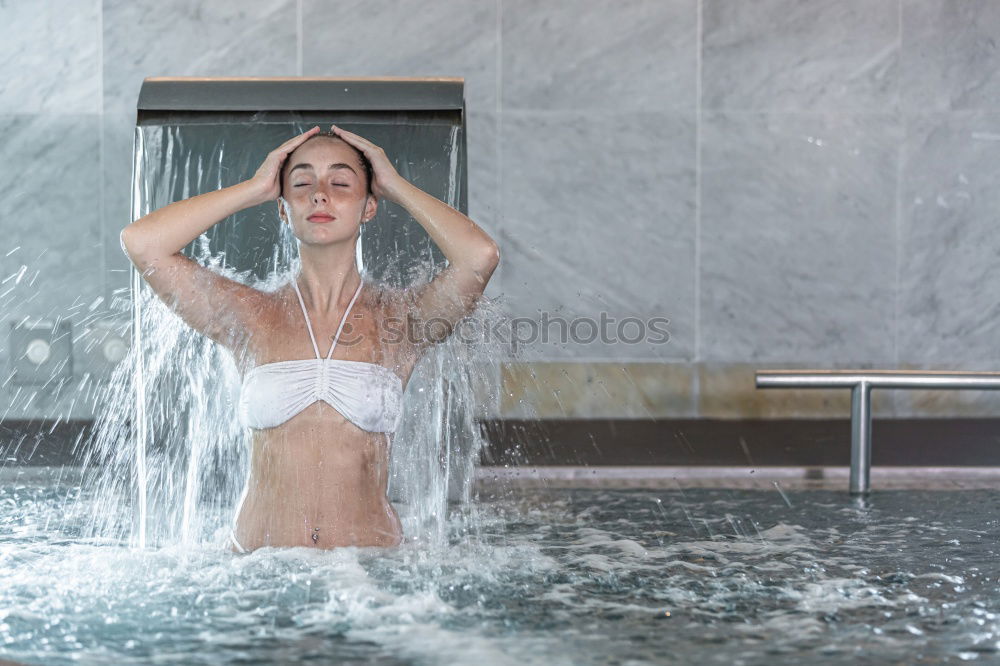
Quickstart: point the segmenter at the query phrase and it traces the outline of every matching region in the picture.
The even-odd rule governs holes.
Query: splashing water
[[[136,550],[81,537],[78,530],[94,507],[88,493],[71,478],[21,478],[0,487],[0,506],[18,505],[0,520],[0,656],[44,664],[163,663],[190,664],[326,662],[412,664],[543,664],[764,663],[789,664],[910,663],[918,653],[927,661],[992,659],[1000,648],[1000,605],[996,594],[998,521],[982,519],[1000,509],[995,491],[908,491],[879,493],[867,507],[846,506],[841,492],[789,491],[791,506],[771,490],[599,490],[531,490],[501,499],[480,496],[478,512],[455,510],[447,526],[450,546],[433,549],[414,543],[394,549],[344,548],[331,550],[263,548],[241,557],[207,544]],[[464,532],[472,521],[479,525],[475,539]]]
[[[250,435],[236,420],[240,376],[230,352],[187,327],[133,271],[131,313],[133,343],[127,359],[119,365],[105,391],[93,438],[85,450],[86,487],[95,489],[95,509],[83,536],[120,541],[137,548],[222,543],[247,475]],[[447,542],[449,504],[469,504],[475,466],[484,442],[476,423],[484,405],[498,402],[497,381],[506,353],[501,341],[459,339],[455,335],[427,351],[412,373],[404,399],[404,417],[393,439],[388,494],[399,511],[406,537],[438,548]],[[138,218],[170,201],[224,186],[222,168],[215,167],[224,149],[232,162],[253,164],[254,154],[239,153],[239,147],[215,143],[215,155],[189,136],[191,128],[137,127],[132,218]],[[266,271],[259,277],[259,259],[252,270],[238,271],[226,264],[226,250],[213,252],[213,240],[206,235],[197,240],[190,254],[211,270],[268,292],[284,284],[299,270],[297,244],[289,229],[270,211],[270,222],[278,235]],[[425,262],[401,267],[403,251],[381,259],[382,274],[403,275],[409,285],[431,279],[437,267],[428,254]],[[485,298],[469,320],[479,322],[475,330],[486,330],[501,316],[499,306]],[[370,282],[362,251],[366,224],[358,245],[359,268]]]

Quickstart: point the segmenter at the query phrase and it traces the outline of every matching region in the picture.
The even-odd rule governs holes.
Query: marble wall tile
[[[946,418],[950,419],[979,418],[995,419],[1000,412],[1000,392],[995,390],[987,391],[957,390],[922,391],[908,390],[898,392],[895,418]],[[949,366],[944,370],[967,370],[966,366],[959,367]],[[995,364],[991,370],[997,369]]]
[[[531,0],[502,0],[502,107],[511,110],[548,110],[689,111],[696,107],[697,0],[622,0],[606,3],[581,3],[570,0],[539,2]]]
[[[433,76],[466,77],[465,97],[468,110],[495,111],[497,76],[497,2],[493,0],[422,2],[418,0],[359,0],[331,3],[326,0],[303,0],[302,66],[304,76]]]
[[[908,121],[903,171],[900,289],[900,361],[911,363],[949,363],[962,367],[1000,364],[1000,301],[997,297],[1000,259],[1000,227],[997,223],[1000,195],[997,185],[997,166],[1000,162],[1000,113],[952,113],[915,116]],[[972,367],[968,369],[1000,369],[984,367]]]
[[[894,354],[895,220],[895,188],[901,130],[892,116],[824,114],[732,114],[717,112],[703,115],[701,238],[701,356],[709,361],[812,361],[828,364],[893,361]]]
[[[105,113],[102,117],[103,147],[102,184],[101,190],[103,201],[102,235],[104,246],[104,292],[109,300],[114,291],[129,287],[131,263],[121,248],[119,235],[122,229],[131,222],[131,183],[133,163],[133,146],[135,126],[135,112]]]
[[[901,95],[904,110],[917,112],[955,110],[1000,109],[1000,4],[993,0],[902,0]]]
[[[482,112],[467,110],[466,116],[469,201],[468,216],[481,227],[500,245],[501,241],[500,231],[501,209],[498,133],[498,114],[491,112]],[[497,297],[501,295],[501,277],[504,265],[503,247],[501,247],[501,263],[497,268],[486,288],[485,294],[489,297]]]
[[[135,100],[143,77],[159,75],[276,76],[302,74],[330,76],[465,76],[468,105],[469,214],[501,244],[502,261],[486,292],[501,297],[512,316],[620,317],[667,317],[671,340],[665,345],[556,344],[534,348],[560,378],[570,377],[572,401],[539,403],[552,413],[625,415],[644,395],[657,415],[729,417],[839,414],[850,394],[742,390],[756,363],[833,366],[865,365],[1000,370],[1000,308],[991,297],[999,244],[993,174],[1000,154],[999,78],[1000,4],[989,0],[629,0],[608,4],[480,0],[418,4],[409,0],[338,4],[317,0],[300,0],[253,0],[237,3],[36,0],[0,4],[0,66],[7,69],[0,104],[2,226],[17,252],[0,251],[0,281],[28,265],[18,289],[0,301],[4,319],[52,314],[127,286],[129,262],[118,247],[118,232],[128,221]],[[988,416],[996,413],[1000,392],[883,391],[875,393],[877,416]],[[642,370],[607,396],[583,389],[625,364]],[[57,159],[73,166],[74,180],[53,198],[50,164]],[[697,121],[698,2],[702,12],[702,112]],[[701,122],[701,201],[695,202],[695,141]],[[27,227],[41,201],[50,202],[55,222]],[[561,362],[618,361],[590,368]],[[700,264],[701,295],[695,295],[695,263]],[[0,359],[5,355],[6,328],[0,328]],[[657,368],[684,369],[666,377]]]
[[[238,2],[195,2],[191,0],[164,0],[140,3],[120,0],[105,0],[103,12],[104,110],[110,113],[134,111],[143,78],[155,76],[287,76],[296,74],[297,42],[297,16],[295,0],[242,0]]]
[[[65,318],[74,321],[90,312],[89,308],[102,294],[100,219],[99,144],[98,115],[33,114],[21,115],[0,114],[0,161],[4,166],[0,171],[0,232],[5,240],[0,247],[0,358],[7,360],[10,326],[26,320]],[[8,376],[7,364],[3,362],[1,382]]]
[[[712,110],[809,111],[855,110],[888,111],[898,106],[899,0],[758,0],[751,2],[736,0],[703,0],[703,57],[702,62],[703,108]]]
[[[602,363],[542,362],[505,364],[502,368],[501,417],[513,419],[608,418],[692,418],[695,414],[694,367],[685,363]]]
[[[4,278],[23,265],[27,266],[26,278],[17,286],[26,299],[3,313],[5,320],[23,313],[38,316],[58,314],[80,296],[89,299],[101,294],[101,263],[99,145],[99,117],[95,114],[70,116],[59,114],[0,115],[0,133],[4,138],[0,148],[0,228],[5,239],[0,257],[0,272]],[[33,285],[26,284],[37,273]],[[7,255],[14,246],[20,249]]]
[[[0,113],[26,114],[43,112],[68,114],[99,113],[101,108],[100,33],[100,3],[71,0],[15,0],[0,3],[0,69],[3,73],[0,98]]]
[[[543,313],[568,325],[579,316],[600,323],[602,314],[615,320],[614,328],[626,317],[667,317],[668,342],[655,344],[656,332],[649,330],[638,344],[590,342],[561,344],[558,323],[550,327],[554,340],[537,346],[549,360],[580,359],[614,359],[673,360],[690,358],[693,352],[694,260],[694,115],[663,113],[559,113],[506,112],[502,118],[501,168],[503,219],[501,247],[504,254],[503,292],[510,300],[512,316],[540,320]],[[583,339],[593,336],[593,326],[580,324],[577,329]],[[626,336],[639,337],[638,326],[627,325]]]

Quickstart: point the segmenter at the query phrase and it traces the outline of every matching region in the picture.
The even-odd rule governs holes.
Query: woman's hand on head
[[[336,135],[363,152],[372,165],[373,176],[371,186],[372,192],[376,198],[394,200],[397,185],[405,181],[398,173],[382,148],[368,140],[358,135],[331,124],[331,129]]]
[[[288,140],[270,152],[249,182],[257,193],[260,204],[275,200],[280,196],[282,167],[289,154],[312,136],[319,132],[320,128],[317,126]]]

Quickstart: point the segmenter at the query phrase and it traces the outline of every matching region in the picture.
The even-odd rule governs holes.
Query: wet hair
[[[373,170],[370,161],[361,150],[346,141],[331,131],[318,133],[308,139],[302,144],[299,147],[319,137],[334,139],[341,142],[353,150],[356,154],[362,166],[365,175],[366,183],[365,188],[368,195],[373,195],[371,186],[373,177]],[[286,172],[291,160],[288,158],[282,166],[279,185],[280,189],[280,194],[283,198],[284,179]]]

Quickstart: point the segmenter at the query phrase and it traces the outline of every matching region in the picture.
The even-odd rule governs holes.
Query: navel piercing
[[[318,528],[313,528],[313,533],[311,537],[314,543],[317,543],[319,538],[318,533],[320,528],[316,527]]]

